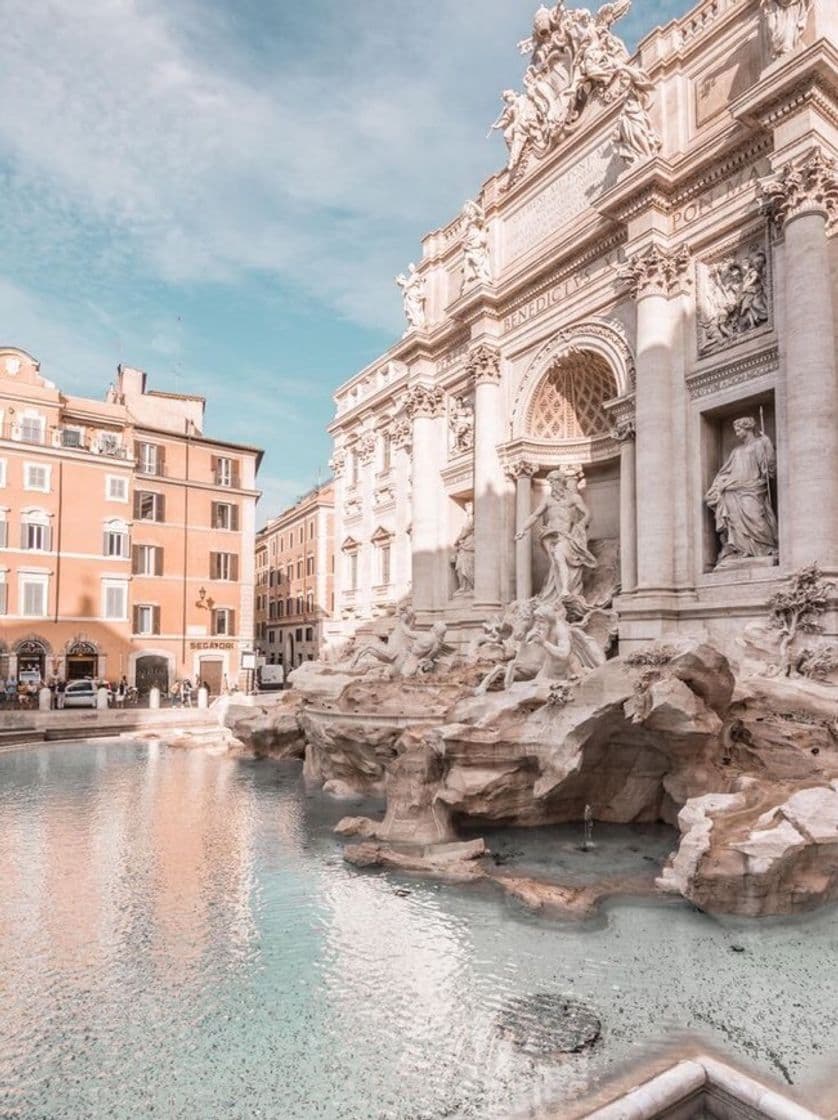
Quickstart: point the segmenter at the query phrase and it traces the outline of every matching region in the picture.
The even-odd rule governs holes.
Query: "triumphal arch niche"
[[[833,278],[838,274],[837,6],[829,0],[704,0],[630,51],[619,35],[630,0],[595,9],[541,6],[517,47],[523,56],[519,87],[501,92],[496,130],[505,145],[505,166],[476,189],[457,215],[423,239],[421,252],[398,277],[406,332],[384,355],[339,388],[334,424],[337,539],[354,541],[353,556],[336,570],[336,629],[348,634],[409,598],[422,623],[444,620],[456,644],[513,604],[555,597],[615,611],[621,645],[630,651],[664,635],[697,634],[727,647],[765,619],[769,605],[796,573],[816,563],[827,577],[838,572],[838,299]],[[823,624],[829,637],[838,627],[832,596]]]

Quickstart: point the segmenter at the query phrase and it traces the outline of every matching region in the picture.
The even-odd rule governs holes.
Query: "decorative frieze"
[[[485,384],[499,384],[501,379],[500,366],[500,354],[496,348],[480,343],[470,351],[467,364],[468,373],[476,385]]]
[[[697,264],[698,290],[698,354],[703,356],[720,351],[747,339],[760,330],[770,325],[772,314],[772,289],[769,251],[764,237],[735,250]]]
[[[341,449],[337,449],[329,461],[329,468],[333,476],[337,479],[343,476],[346,467],[347,457],[345,452]]]
[[[687,378],[688,391],[692,400],[719,393],[760,378],[776,370],[779,360],[779,352],[776,344],[766,349],[731,362],[694,374]]]
[[[422,385],[414,385],[407,392],[405,397],[404,410],[411,421],[418,418],[437,418],[443,414],[444,404],[444,397],[441,388]]]
[[[779,234],[791,219],[805,213],[819,213],[825,216],[827,224],[827,232],[831,234],[838,228],[838,168],[834,158],[825,154],[820,148],[815,148],[797,163],[791,163],[782,168],[778,174],[760,184],[760,201],[763,212],[768,212]]]
[[[371,462],[375,454],[376,440],[373,432],[369,431],[363,433],[358,440],[355,446],[355,451],[360,462],[364,464]]]
[[[629,289],[637,299],[658,295],[669,297],[680,293],[689,282],[690,253],[685,245],[673,250],[666,249],[658,244],[652,244],[646,250],[629,258],[618,273],[618,277]]]

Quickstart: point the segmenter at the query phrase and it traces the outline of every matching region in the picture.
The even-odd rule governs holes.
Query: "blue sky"
[[[260,519],[276,512],[327,473],[332,390],[394,341],[403,328],[399,294],[391,278],[417,255],[421,234],[449,220],[504,158],[502,138],[484,139],[506,85],[519,85],[524,63],[514,44],[528,33],[536,0],[363,0],[355,4],[319,0],[2,0],[0,18],[4,57],[0,73],[0,343],[23,346],[41,360],[43,372],[67,392],[101,396],[119,361],[148,370],[154,387],[201,393],[208,397],[207,433],[265,447]],[[689,6],[681,0],[638,0],[619,28],[628,44]]]

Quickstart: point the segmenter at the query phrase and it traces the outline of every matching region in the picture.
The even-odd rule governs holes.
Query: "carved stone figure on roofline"
[[[502,130],[509,150],[507,169],[511,179],[530,151],[539,156],[570,133],[595,96],[603,103],[622,103],[623,109],[616,138],[620,155],[629,162],[655,155],[662,145],[649,115],[651,82],[643,69],[632,63],[624,43],[611,31],[614,24],[630,10],[632,0],[618,0],[603,5],[594,16],[587,8],[569,10],[561,1],[552,8],[542,7],[535,13],[532,36],[518,44],[522,54],[530,54],[530,62],[523,79],[524,92],[503,91],[504,109],[490,131]]]
[[[761,8],[765,18],[771,47],[772,58],[776,59],[796,49],[805,31],[811,6],[813,0],[761,0]]]
[[[401,289],[403,293],[403,305],[404,313],[408,323],[407,334],[414,330],[424,330],[427,324],[425,307],[426,299],[426,290],[425,279],[418,271],[415,264],[410,262],[407,275],[402,273],[397,276],[395,282]]]
[[[492,278],[489,244],[489,235],[483,209],[477,202],[469,200],[465,204],[463,211],[465,225],[463,240],[464,263],[462,285],[462,292],[474,285],[491,284]]]

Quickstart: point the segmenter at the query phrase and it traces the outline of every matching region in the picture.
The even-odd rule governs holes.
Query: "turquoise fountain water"
[[[697,1032],[775,1075],[800,1083],[819,1075],[838,1049],[838,925],[834,911],[780,924],[723,924],[679,904],[619,903],[592,924],[570,925],[535,919],[490,889],[453,887],[360,873],[344,865],[331,826],[346,809],[304,794],[297,769],[124,743],[63,746],[0,754],[0,1116],[25,1120],[96,1120],[100,1118],[394,1120],[529,1115],[546,1101],[573,1101],[623,1065],[686,1031]],[[555,863],[577,878],[593,869],[661,858],[667,845],[660,833],[599,828],[595,853],[580,853],[577,828],[497,837],[528,871]],[[553,1060],[518,1044],[503,1027],[506,1008],[558,992],[594,1008],[603,1025],[600,1041],[585,1053]]]

